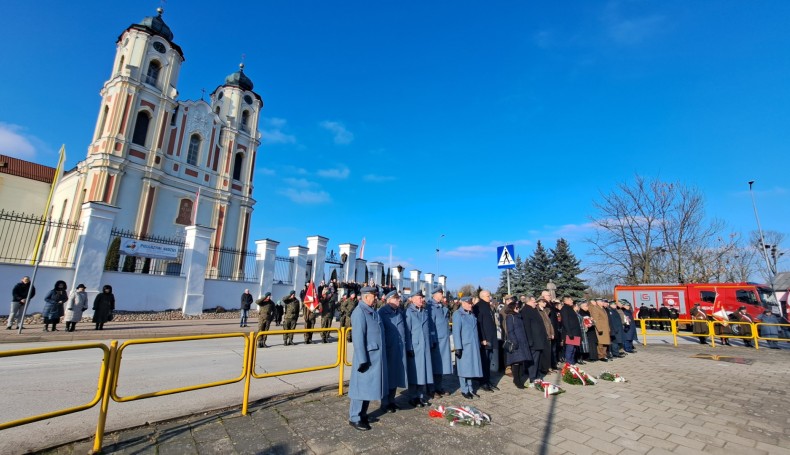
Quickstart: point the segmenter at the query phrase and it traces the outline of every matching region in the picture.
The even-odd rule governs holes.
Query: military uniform
[[[351,328],[351,315],[356,307],[358,303],[355,297],[349,297],[344,303],[341,309],[342,316],[341,317],[341,327],[346,328]],[[352,341],[352,337],[350,331],[347,336],[347,341],[350,342]]]
[[[336,294],[329,292],[322,292],[322,296],[319,300],[320,302],[319,313],[321,317],[321,328],[326,329],[331,328],[334,315],[336,299]],[[329,340],[330,334],[327,330],[326,332],[321,332],[321,336],[323,343],[327,343]]]
[[[315,325],[316,320],[318,311],[319,311],[318,306],[312,311],[306,304],[302,304],[303,317],[305,325],[305,329],[313,329]],[[304,340],[306,344],[311,344],[312,340],[313,332],[305,332],[304,335]]]
[[[256,301],[259,310],[258,319],[258,332],[264,332],[268,331],[275,312],[275,305],[271,298],[271,293],[267,292],[264,296]],[[258,347],[261,348],[266,347],[266,341],[267,335],[262,335],[258,341]]]
[[[371,306],[364,302],[352,312],[353,323],[358,332],[353,345],[352,373],[349,383],[348,395],[350,399],[349,416],[349,423],[357,430],[370,430],[369,420],[367,415],[367,411],[370,401],[383,399],[388,390],[388,378],[387,371],[385,330],[380,316],[372,307],[373,301],[370,301]],[[360,292],[365,297],[376,292],[376,288],[366,287]]]
[[[429,312],[433,330],[436,334],[436,345],[431,348],[431,353],[434,379],[433,383],[433,387],[429,387],[429,394],[435,394],[442,395],[446,392],[441,388],[443,375],[448,375],[453,373],[452,357],[450,350],[450,335],[449,326],[450,318],[449,309],[441,303],[441,296],[438,301],[431,299],[427,301],[426,306]],[[444,292],[439,288],[432,293],[435,296]]]
[[[284,330],[294,330],[296,327],[299,314],[300,306],[299,300],[295,297],[295,293],[293,290],[290,295],[282,299],[284,310]],[[283,334],[285,345],[293,345],[293,333]]]

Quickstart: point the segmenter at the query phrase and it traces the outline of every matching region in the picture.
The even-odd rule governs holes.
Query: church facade
[[[100,202],[120,208],[113,228],[133,232],[141,236],[183,237],[184,227],[195,224],[212,228],[211,247],[247,250],[251,217],[256,200],[252,198],[255,157],[261,141],[258,125],[263,103],[243,69],[243,65],[212,92],[209,101],[178,101],[178,81],[184,54],[164,20],[161,7],[158,14],[128,27],[117,40],[115,58],[110,76],[101,90],[101,102],[92,143],[88,147],[87,156],[62,178],[52,202],[52,217],[79,221],[84,202]],[[61,245],[51,245],[67,254],[68,250]]]

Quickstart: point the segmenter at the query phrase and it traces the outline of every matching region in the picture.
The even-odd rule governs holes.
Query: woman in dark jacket
[[[502,318],[505,335],[505,340],[509,340],[514,343],[515,347],[512,353],[505,350],[505,364],[511,366],[513,377],[513,381],[516,387],[521,389],[525,388],[526,376],[526,367],[525,362],[532,360],[529,349],[529,345],[521,316],[516,310],[516,301],[510,301],[505,307],[502,312]]]
[[[572,299],[567,297],[563,299],[563,306],[561,310],[561,316],[565,337],[565,358],[566,362],[572,365],[576,365],[576,359],[575,355],[577,348],[581,346],[582,329],[575,311]]]
[[[64,305],[68,300],[67,286],[64,280],[58,280],[55,284],[54,288],[49,292],[45,298],[45,305],[42,314],[45,324],[44,331],[49,331],[49,324],[52,324],[52,331],[57,331],[57,325],[64,313]]]
[[[95,330],[103,330],[103,326],[105,322],[109,321],[113,310],[115,309],[115,299],[110,285],[105,285],[101,293],[96,296],[93,305],[94,314],[93,317],[93,321],[95,324]]]

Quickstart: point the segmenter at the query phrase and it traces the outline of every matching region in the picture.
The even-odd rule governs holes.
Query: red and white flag
[[[308,286],[304,299],[304,303],[310,311],[314,311],[319,306],[319,302],[317,296],[316,289],[312,281],[311,281]]]

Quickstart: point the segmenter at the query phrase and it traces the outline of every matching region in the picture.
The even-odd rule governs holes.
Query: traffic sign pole
[[[511,290],[510,273],[510,269],[507,269],[507,284],[508,294],[511,295],[512,295]]]

